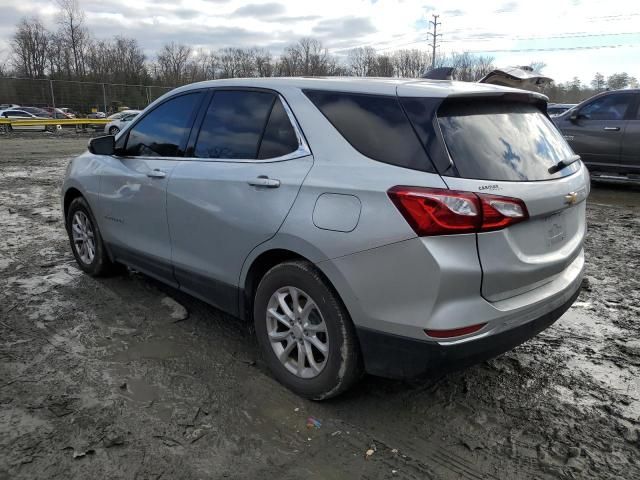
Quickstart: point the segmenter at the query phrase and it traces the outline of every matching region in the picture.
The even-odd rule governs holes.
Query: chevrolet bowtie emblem
[[[570,205],[571,205],[575,204],[578,200],[578,193],[576,192],[571,192],[564,196],[565,204]]]

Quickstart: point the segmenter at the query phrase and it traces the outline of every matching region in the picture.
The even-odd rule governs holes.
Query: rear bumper
[[[357,330],[366,371],[371,374],[391,378],[413,378],[431,374],[453,371],[470,366],[497,356],[523,343],[551,325],[571,306],[580,293],[579,286],[568,300],[549,312],[525,323],[504,331],[462,343],[445,345],[438,343],[408,338],[360,327]]]

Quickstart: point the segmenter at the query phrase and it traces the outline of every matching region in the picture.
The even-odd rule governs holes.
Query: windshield
[[[554,179],[569,175],[578,170],[579,162],[552,174],[548,170],[561,161],[569,162],[575,155],[560,133],[548,118],[533,105],[521,103],[499,103],[484,101],[466,102],[456,101],[455,103],[443,104],[438,113],[438,120],[448,150],[461,177],[487,180],[510,181],[533,181]]]

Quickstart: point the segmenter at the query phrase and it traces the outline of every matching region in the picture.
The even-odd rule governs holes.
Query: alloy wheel
[[[321,313],[316,303],[308,294],[293,286],[288,286],[278,289],[271,297],[267,306],[266,318],[267,332],[271,346],[277,358],[287,370],[298,377],[307,379],[316,377],[320,374],[326,365],[329,353],[329,340],[327,326]]]
[[[84,264],[89,265],[94,261],[96,251],[94,231],[91,222],[86,214],[81,211],[77,211],[73,216],[71,228],[72,232],[73,244],[77,254],[80,259]]]

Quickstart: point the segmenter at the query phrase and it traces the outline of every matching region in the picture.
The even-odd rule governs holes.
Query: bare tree
[[[47,61],[50,77],[56,79],[66,78],[69,79],[73,77],[73,60],[71,52],[67,47],[67,41],[61,33],[52,33],[49,38],[49,43],[47,51]]]
[[[184,84],[187,80],[188,67],[192,50],[188,46],[172,42],[164,45],[157,57],[158,72],[160,80],[166,85],[176,86]]]
[[[271,54],[268,50],[264,49],[255,49],[255,55],[256,73],[258,77],[268,77],[273,76],[274,72],[274,64],[273,59]]]
[[[387,55],[378,55],[376,61],[376,67],[375,76],[384,77],[390,77],[394,76],[394,69],[393,60],[391,56]]]
[[[117,37],[112,41],[99,41],[91,42],[87,51],[85,60],[87,76],[97,82],[125,83],[136,84],[144,83],[147,79],[148,75],[145,64],[146,57],[135,39]]]
[[[337,71],[337,64],[332,58],[319,40],[311,38],[303,38],[295,44],[286,48],[281,56],[276,68],[279,75],[288,76],[314,76],[331,75]]]
[[[89,34],[84,24],[85,17],[84,12],[79,5],[78,0],[56,0],[60,10],[59,15],[58,22],[60,26],[60,34],[66,41],[68,47],[71,51],[75,76],[79,78],[85,75],[85,55],[89,40]]]
[[[376,51],[371,47],[361,47],[353,49],[348,52],[347,62],[349,71],[352,75],[363,77],[368,76],[377,76],[378,56]]]
[[[424,51],[415,49],[409,50],[408,49],[395,51],[392,58],[394,63],[395,76],[409,78],[415,78],[420,77],[431,64],[431,58],[430,54]]]
[[[547,65],[545,62],[541,61],[532,61],[534,62],[530,62],[529,67],[531,67],[534,72],[536,72],[540,73]]]
[[[8,55],[4,50],[0,50],[0,77],[4,77],[9,75],[9,60]]]
[[[31,78],[44,78],[47,66],[47,54],[49,42],[49,34],[42,23],[37,17],[29,19],[22,19],[19,23],[12,40],[13,58],[14,66],[19,74]]]

